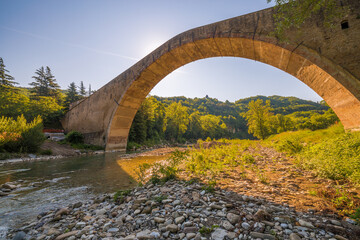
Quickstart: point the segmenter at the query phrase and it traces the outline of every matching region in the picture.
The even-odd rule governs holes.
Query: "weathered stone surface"
[[[61,240],[77,234],[79,232],[77,231],[72,231],[70,232],[69,232],[62,234],[55,238],[55,240]]]
[[[171,72],[188,63],[204,58],[222,56],[231,56],[251,59],[271,65],[284,71],[294,76],[306,84],[322,97],[335,112],[346,129],[360,130],[360,19],[357,14],[360,4],[359,0],[349,0],[342,3],[354,10],[347,15],[350,28],[341,30],[340,21],[335,29],[328,30],[323,27],[320,16],[315,16],[303,25],[301,31],[289,30],[285,33],[288,38],[288,43],[280,42],[270,34],[274,31],[273,9],[271,8],[189,30],[174,37],[114,79],[90,96],[71,105],[69,110],[62,122],[65,131],[76,130],[84,134],[86,143],[105,146],[107,150],[125,150],[129,131],[134,117],[141,103],[155,85]]]

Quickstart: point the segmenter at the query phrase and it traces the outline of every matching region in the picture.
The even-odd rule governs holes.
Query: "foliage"
[[[119,204],[123,202],[125,197],[129,195],[131,192],[131,190],[120,190],[115,193],[113,198],[114,202],[118,203]]]
[[[179,165],[188,157],[188,152],[186,151],[183,152],[176,149],[167,160],[162,163],[149,164],[147,163],[140,164],[138,168],[135,172],[137,175],[140,185],[144,184],[148,178],[147,173],[149,173],[150,177],[149,181],[155,184],[168,181],[176,178],[179,171]]]
[[[72,82],[68,87],[65,99],[65,104],[68,109],[70,107],[68,106],[72,103],[77,101],[81,99],[81,97],[78,92],[77,89],[77,88],[74,82]]]
[[[35,97],[41,97],[39,96],[48,97],[53,97],[57,98],[59,91],[60,87],[59,86],[56,82],[55,76],[51,73],[51,69],[47,66],[45,69],[43,66],[36,70],[35,74],[32,78],[36,80],[28,85],[33,86],[32,91]]]
[[[182,105],[181,102],[178,103],[174,102],[172,104],[168,106],[165,110],[164,127],[164,131],[168,139],[180,139],[185,132],[186,132],[188,124],[189,124],[189,119],[188,108]]]
[[[249,133],[251,133],[256,137],[263,140],[264,139],[271,135],[270,120],[271,116],[272,116],[271,112],[270,101],[267,101],[265,105],[264,105],[262,99],[257,99],[259,100],[249,102],[248,108],[249,110],[245,115],[249,129],[248,128]]]
[[[275,34],[281,39],[285,37],[285,31],[291,28],[299,29],[305,22],[310,20],[314,16],[319,16],[323,24],[327,27],[333,27],[336,21],[346,15],[348,11],[347,9],[341,6],[337,0],[267,0],[267,2],[276,2],[276,13],[274,14],[275,30]]]
[[[209,193],[213,193],[215,191],[216,181],[214,180],[210,180],[212,181],[209,181],[206,185],[202,187],[202,189]]]
[[[9,73],[8,75],[9,71],[4,67],[6,67],[2,58],[0,56],[0,88],[3,92],[4,88],[2,87],[6,86],[8,87],[12,87],[16,84],[18,84],[14,81],[14,77],[12,77]]]
[[[199,228],[199,233],[202,235],[207,235],[211,234],[211,233],[214,229],[220,227],[217,225],[213,225],[209,228],[205,226],[203,226],[200,230]]]
[[[80,144],[84,143],[84,137],[82,133],[76,131],[72,131],[68,133],[65,138],[66,141],[73,144]]]
[[[166,197],[168,196],[164,195],[160,194],[162,195],[156,196],[153,198],[156,202],[160,203],[164,200],[168,198]]]
[[[281,151],[289,153],[296,156],[299,166],[313,171],[319,176],[336,180],[347,180],[359,184],[360,182],[360,132],[355,132],[351,133],[345,132],[341,124],[337,124],[327,129],[314,131],[306,130],[302,130],[294,132],[286,132],[269,138],[265,143],[270,145]]]
[[[86,88],[85,88],[82,80],[80,83],[79,92],[79,94],[83,97],[85,97],[86,93]]]
[[[15,120],[11,118],[1,117],[0,120],[0,151],[13,152],[38,152],[40,145],[44,142],[45,138],[42,132],[43,127],[42,120],[40,116],[36,117],[32,122],[28,123],[24,116],[22,115]]]

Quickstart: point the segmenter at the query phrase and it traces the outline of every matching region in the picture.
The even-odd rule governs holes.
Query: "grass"
[[[264,142],[265,145],[271,146],[277,149],[295,157],[298,165],[303,168],[312,171],[320,177],[336,180],[350,181],[356,184],[360,184],[360,132],[349,133],[351,132],[345,132],[341,124],[337,124],[327,129],[314,131],[306,130],[291,132],[287,132],[273,136]]]

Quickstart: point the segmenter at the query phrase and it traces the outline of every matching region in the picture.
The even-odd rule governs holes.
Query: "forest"
[[[133,147],[139,144],[151,145],[160,143],[164,140],[172,142],[178,142],[183,143],[187,141],[193,142],[199,139],[213,138],[246,139],[263,139],[273,134],[302,129],[308,129],[312,130],[323,129],[339,121],[332,109],[328,107],[324,101],[318,103],[293,97],[269,96],[271,97],[259,96],[242,99],[232,102],[227,101],[223,102],[207,96],[202,98],[170,97],[166,98],[155,96],[148,96],[142,104],[136,115],[130,130],[129,139],[129,147]]]
[[[134,149],[142,145],[151,146],[166,143],[176,143],[195,142],[199,139],[218,139],[222,138],[235,139],[264,139],[273,134],[302,129],[308,129],[312,130],[323,129],[335,123],[338,119],[334,112],[328,107],[324,101],[318,103],[293,97],[269,96],[256,96],[238,100],[234,102],[227,101],[223,102],[205,95],[205,98],[167,97],[149,96],[142,103],[135,117],[129,133],[128,150]],[[78,87],[73,81],[66,90],[61,90],[50,67],[41,67],[35,71],[33,79],[28,88],[15,86],[18,85],[7,69],[2,58],[0,58],[0,95],[1,137],[2,145],[21,135],[32,124],[39,129],[43,129],[39,125],[48,128],[61,129],[60,120],[68,110],[71,103],[81,100],[92,93],[90,87],[87,92],[82,81]],[[16,122],[18,129],[12,129],[15,135],[7,134],[12,121]],[[35,139],[39,139],[38,135]]]

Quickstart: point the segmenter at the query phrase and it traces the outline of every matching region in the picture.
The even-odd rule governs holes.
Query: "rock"
[[[341,223],[339,221],[335,220],[334,221],[333,219],[329,221],[334,225],[341,226]]]
[[[250,227],[250,225],[246,222],[244,222],[240,225],[246,230],[248,230]]]
[[[150,235],[151,237],[156,239],[160,238],[160,233],[156,232],[151,232]]]
[[[289,237],[290,237],[290,240],[301,240],[301,238],[295,233],[291,233]]]
[[[212,233],[211,236],[213,240],[221,240],[225,239],[226,235],[227,237],[228,232],[225,230],[220,228],[216,228]]]
[[[183,231],[185,233],[196,233],[198,230],[198,228],[196,227],[185,227]]]
[[[0,197],[6,196],[10,195],[9,194],[2,191],[0,191]]]
[[[81,228],[85,227],[86,223],[84,222],[79,222],[77,223],[76,223],[75,227],[79,229],[83,229]]]
[[[77,231],[70,231],[72,232],[68,232],[60,235],[55,238],[55,240],[61,240],[77,234],[79,232]]]
[[[348,239],[339,235],[335,235],[334,238],[338,240],[348,240]]]
[[[228,213],[226,216],[229,221],[231,224],[235,224],[239,222],[240,220],[240,216],[232,213]]]
[[[195,237],[197,235],[194,233],[187,233],[186,236],[187,239],[191,239]]]
[[[151,234],[151,231],[146,229],[147,230],[144,230],[136,234],[136,238],[140,240],[146,239],[150,239],[153,237],[149,234]]]
[[[197,192],[192,192],[192,197],[194,201],[199,201],[200,199],[200,194]]]
[[[78,208],[82,206],[82,202],[78,202],[74,204],[73,207],[74,208]]]
[[[299,223],[301,226],[311,228],[315,228],[312,223],[308,222],[304,220],[300,219],[299,222]]]
[[[56,212],[55,217],[64,215],[68,215],[70,211],[68,208],[61,208],[60,210]]]
[[[222,225],[226,230],[230,231],[234,229],[235,228],[229,221],[225,220]]]
[[[152,208],[150,206],[146,206],[148,207],[145,207],[142,211],[143,214],[147,214],[151,213]]]
[[[271,215],[266,211],[262,209],[260,209],[255,213],[254,218],[254,219],[258,221],[271,220]]]
[[[166,226],[166,230],[172,232],[172,233],[176,233],[178,230],[178,226],[174,224],[170,224]]]
[[[9,183],[4,183],[3,185],[2,183],[2,188],[6,189],[13,190],[17,188],[17,186]]]
[[[25,239],[26,235],[26,233],[22,231],[18,232],[17,232],[13,239],[14,240],[21,240]]]
[[[252,232],[251,231],[250,236],[256,239],[258,238],[265,239],[274,240],[276,239],[275,236],[269,234],[265,234],[257,232]]]
[[[164,223],[165,222],[165,218],[155,217],[154,216],[154,221],[157,223]]]
[[[180,224],[184,222],[185,221],[185,217],[184,216],[180,216],[180,217],[175,218],[175,222],[176,224]]]
[[[55,235],[59,235],[60,233],[60,231],[59,230],[54,228],[50,228],[46,234],[48,236]]]
[[[115,233],[119,231],[119,228],[109,228],[107,232],[111,233]]]

